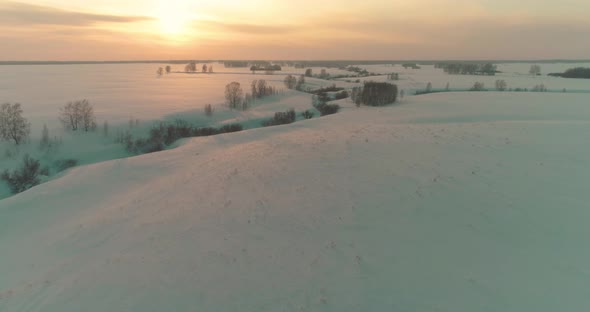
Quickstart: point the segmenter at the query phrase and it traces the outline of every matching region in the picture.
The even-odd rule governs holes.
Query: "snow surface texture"
[[[186,140],[178,149],[75,168],[62,177],[0,202],[0,312],[36,311],[53,312],[84,311],[302,311],[590,311],[589,187],[590,169],[590,95],[582,94],[447,93],[408,98],[400,105],[382,108],[347,109],[338,114],[279,127],[255,129],[233,134]]]

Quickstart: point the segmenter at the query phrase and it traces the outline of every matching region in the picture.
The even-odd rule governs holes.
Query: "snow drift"
[[[75,168],[65,176],[0,202],[0,311],[475,311],[584,311],[590,309],[590,251],[588,243],[590,156],[590,96],[581,94],[506,94],[492,93],[436,94],[412,98],[395,107],[347,109],[336,115],[288,125],[188,140],[174,150]]]

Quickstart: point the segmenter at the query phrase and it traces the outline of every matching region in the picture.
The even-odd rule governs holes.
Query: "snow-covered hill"
[[[590,96],[585,94],[489,93],[448,93],[408,98],[399,105],[382,108],[347,108],[341,113],[284,126],[256,129],[228,135],[192,139],[173,150],[76,168],[60,178],[0,202],[0,312],[27,311],[339,311],[586,311],[590,309],[590,251],[588,247],[590,211]]]

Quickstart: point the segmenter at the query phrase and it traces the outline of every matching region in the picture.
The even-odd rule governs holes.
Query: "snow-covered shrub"
[[[76,166],[78,165],[78,160],[74,159],[59,159],[54,162],[54,165],[58,172],[60,172]]]
[[[238,132],[243,130],[243,126],[240,124],[235,123],[233,124],[228,124],[221,127],[218,131],[220,133],[225,133]]]
[[[40,165],[39,161],[32,158],[31,159],[27,153],[23,158],[23,162],[20,168],[16,169],[11,174],[7,169],[0,175],[0,179],[4,180],[8,184],[11,191],[15,194],[22,192],[40,183],[40,181],[38,177],[40,173]]]
[[[305,119],[309,119],[313,118],[314,114],[312,111],[308,110],[307,110],[303,112],[302,111],[301,116]]]
[[[349,97],[349,93],[345,90],[344,90],[342,91],[341,91],[335,94],[334,99],[337,100],[344,99]]]
[[[340,106],[337,104],[333,104],[321,103],[314,106],[320,113],[321,116],[324,116],[337,113],[340,109]]]

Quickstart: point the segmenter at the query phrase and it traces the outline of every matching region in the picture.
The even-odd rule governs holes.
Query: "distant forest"
[[[590,68],[586,68],[579,67],[575,68],[569,69],[562,73],[553,73],[547,74],[550,76],[560,77],[567,78],[579,78],[590,79]]]

